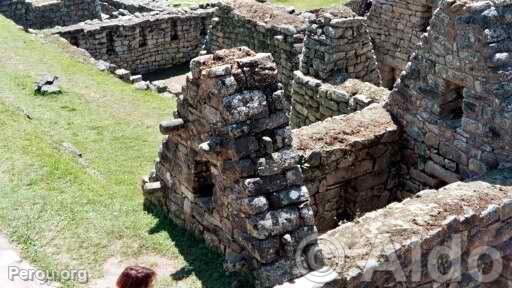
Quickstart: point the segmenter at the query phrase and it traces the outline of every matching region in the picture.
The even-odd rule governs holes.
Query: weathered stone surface
[[[143,181],[143,188],[154,192],[144,194],[146,207],[157,207],[165,212],[173,219],[206,240],[207,244],[229,256],[225,267],[230,269],[247,268],[257,275],[277,263],[286,263],[286,269],[261,283],[262,287],[269,287],[285,282],[308,272],[299,273],[293,272],[294,254],[281,244],[281,238],[288,234],[302,236],[293,237],[287,247],[298,246],[303,238],[310,236],[314,244],[316,229],[304,229],[314,224],[306,186],[302,186],[303,176],[298,164],[298,153],[293,149],[287,115],[273,102],[282,100],[271,96],[277,94],[277,72],[270,54],[257,54],[246,48],[234,48],[195,58],[191,63],[191,72],[178,103],[177,119],[161,122],[160,131],[167,136],[163,144],[155,167],[156,173]],[[151,183],[161,183],[161,190]]]
[[[43,75],[35,84],[35,88],[34,90],[36,94],[45,95],[55,94],[59,94],[62,93],[59,82],[59,77],[54,75]]]
[[[341,220],[349,220],[357,214],[377,209],[387,205],[391,196],[396,194],[398,188],[397,183],[398,171],[394,168],[398,165],[399,157],[399,135],[398,128],[393,122],[388,112],[380,105],[375,104],[361,111],[348,115],[331,118],[293,131],[294,139],[294,146],[305,161],[303,169],[305,178],[305,184],[309,188],[314,209],[316,223],[319,230],[324,231],[336,227]],[[344,215],[349,219],[340,219],[340,215]],[[383,143],[385,138],[387,142]]]
[[[0,14],[12,19],[16,23],[28,28],[41,29],[57,26],[63,26],[75,24],[84,21],[94,19],[101,19],[101,9],[99,0],[72,0],[48,1],[48,3],[41,3],[29,1],[4,0],[0,2]]]
[[[512,192],[512,170],[495,171],[480,179],[454,183],[439,190],[429,191],[418,197],[390,205],[383,209],[368,213],[353,223],[345,224],[321,236],[331,240],[320,242],[330,245],[335,242],[344,249],[344,266],[331,263],[340,277],[332,283],[337,287],[359,287],[370,284],[372,285],[393,287],[406,283],[407,287],[424,287],[432,285],[441,285],[458,280],[451,277],[433,278],[432,271],[427,265],[441,269],[441,256],[436,256],[432,249],[454,249],[448,261],[457,266],[457,258],[461,257],[460,276],[468,280],[464,287],[476,287],[483,284],[469,274],[472,270],[468,265],[470,255],[477,252],[478,247],[489,246],[501,256],[509,253],[509,240],[512,235],[510,228],[509,199]],[[390,265],[398,265],[401,272],[405,281],[398,281],[394,276],[386,277],[377,271],[381,268],[389,272]],[[501,281],[509,275],[507,270],[498,271],[498,277],[485,284],[491,287],[509,287]],[[508,267],[508,259],[501,263]],[[324,249],[333,249],[324,245]],[[413,271],[422,271],[418,275]]]
[[[204,45],[206,34],[214,9],[183,10],[177,9],[157,13],[149,12],[98,22],[87,22],[60,28],[56,28],[51,31],[60,35],[72,44],[85,50],[94,58],[103,60],[116,65],[133,73],[145,73],[187,62],[199,55]]]

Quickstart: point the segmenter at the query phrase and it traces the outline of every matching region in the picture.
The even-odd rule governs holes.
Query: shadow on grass
[[[161,210],[153,209],[144,209],[158,219],[158,222],[149,230],[149,234],[155,234],[165,232],[174,243],[176,247],[189,265],[168,276],[178,281],[188,278],[193,274],[201,281],[202,287],[209,288],[223,288],[240,287],[249,288],[253,286],[248,276],[235,273],[226,273],[223,269],[223,255],[209,248],[203,240],[198,238],[173,222]]]

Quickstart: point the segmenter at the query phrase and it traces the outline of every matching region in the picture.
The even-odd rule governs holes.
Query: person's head
[[[152,287],[156,277],[156,272],[151,269],[145,267],[137,266],[129,266],[122,272],[117,281],[117,288],[148,288]]]

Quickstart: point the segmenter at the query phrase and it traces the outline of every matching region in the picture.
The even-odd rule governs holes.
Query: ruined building
[[[375,48],[375,52],[377,57],[384,87],[391,89],[408,62],[411,55],[417,48],[420,42],[421,35],[426,32],[429,26],[429,22],[432,16],[433,7],[438,0],[373,0],[373,6],[368,15],[368,24]]]
[[[101,19],[101,8],[99,0],[62,0],[58,1],[42,0],[29,1],[9,0],[2,0],[0,3],[0,13],[13,20],[17,23],[26,27],[41,29],[57,26],[63,26],[75,24],[90,19]]]
[[[89,21],[54,31],[97,58],[136,72],[152,71],[192,60],[174,118],[160,123],[160,131],[165,135],[154,170],[142,181],[146,208],[161,211],[225,255],[225,268],[230,271],[252,271],[258,287],[410,287],[511,287],[510,260],[512,209],[512,140],[508,134],[512,121],[510,96],[512,2],[506,1],[462,0],[421,1],[403,0],[374,0],[368,16],[358,16],[344,7],[303,12],[240,0],[192,9],[162,11],[146,5],[138,7],[119,0],[107,0],[103,12],[120,8],[134,15],[118,18],[119,11],[110,12],[112,20]],[[443,256],[431,259],[440,246],[458,248],[460,265]],[[482,278],[496,263],[495,258],[478,257],[492,250],[499,255],[502,270],[491,278]],[[323,277],[312,279],[324,265],[331,267]]]
[[[332,54],[323,55],[309,50],[332,51],[327,36],[315,46],[308,46],[308,29],[314,28],[321,32],[311,35],[312,39],[325,33],[349,42],[352,34],[329,28],[348,19],[328,12],[307,23],[313,27],[306,27],[302,62],[295,74],[291,92],[292,108],[313,115],[297,125],[304,127],[292,131],[293,147],[298,155],[307,195],[316,228],[326,237],[348,248],[343,259],[328,256],[326,260],[337,274],[336,280],[325,285],[330,287],[393,286],[419,287],[423,285],[461,283],[466,286],[478,284],[481,279],[474,275],[487,271],[487,261],[472,267],[474,249],[489,244],[501,254],[503,263],[508,264],[509,240],[512,234],[507,227],[511,219],[510,152],[506,131],[509,122],[506,83],[511,64],[507,44],[511,39],[507,29],[511,21],[506,15],[512,11],[512,4],[481,1],[441,1],[433,14],[429,29],[422,28],[425,34],[416,34],[419,41],[406,52],[413,55],[408,65],[398,62],[396,69],[406,68],[390,94],[383,91],[380,99],[355,109],[314,117],[316,111],[324,111],[328,107],[340,107],[335,99],[349,99],[354,95],[346,91],[359,75],[349,74],[342,64],[338,68]],[[460,237],[464,237],[460,244],[462,264],[459,277],[426,274],[429,254],[439,245],[449,245]],[[403,270],[403,279],[385,269],[391,258],[379,258],[389,254],[373,255],[370,247],[388,249],[386,238],[393,241],[397,262]],[[490,282],[493,287],[506,287],[511,283],[504,271]],[[295,275],[278,274],[284,270],[273,270],[281,281],[291,280]],[[288,284],[302,286],[309,274]],[[381,67],[379,47],[375,44],[376,63]],[[363,61],[366,73],[371,72],[372,61]],[[276,194],[262,194],[271,204]],[[319,245],[325,251],[332,247],[320,240]],[[270,137],[267,142],[275,145],[281,141]],[[440,264],[440,271],[449,271],[450,267]],[[346,60],[357,61],[357,57],[346,56]],[[307,97],[319,100],[311,105]],[[288,237],[281,237],[281,243],[287,243]],[[416,266],[422,271],[412,275]],[[159,185],[149,182],[146,188]],[[283,158],[276,153],[275,162]],[[278,181],[273,181],[276,186],[285,185]],[[322,59],[334,60],[319,64]],[[308,55],[321,56],[312,60]],[[253,160],[256,166],[263,162]],[[388,59],[400,59],[395,55]],[[370,83],[374,89],[382,89]]]
[[[237,267],[249,266],[256,274],[260,286],[269,287],[288,279],[302,275],[295,265],[295,252],[298,245],[304,239],[315,232],[313,214],[298,162],[298,155],[291,146],[291,136],[283,91],[278,89],[277,69],[270,54],[257,54],[246,48],[237,48],[229,50],[219,50],[215,54],[198,57],[191,62],[191,73],[188,77],[183,96],[179,99],[176,118],[160,125],[161,132],[168,135],[162,146],[155,169],[156,173],[147,179],[144,188],[147,205],[160,207],[177,222],[205,239],[208,244],[227,255],[230,265]]]

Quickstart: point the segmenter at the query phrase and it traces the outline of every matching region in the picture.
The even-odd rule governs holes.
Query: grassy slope
[[[186,287],[229,287],[230,279],[222,271],[222,259],[182,231],[143,212],[139,181],[150,169],[162,137],[157,130],[157,122],[168,117],[176,103],[149,92],[138,92],[110,75],[96,70],[93,65],[80,63],[76,58],[62,54],[67,45],[56,41],[43,45],[40,39],[23,33],[0,15],[0,110],[0,230],[19,246],[24,257],[38,267],[45,269],[87,268],[93,278],[102,277],[102,265],[114,255],[127,259],[141,255],[159,255],[173,260]],[[41,73],[52,73],[61,76],[64,95],[43,97],[32,95],[33,83]],[[61,146],[65,142],[71,143],[82,152],[87,163],[81,163]],[[172,277],[161,275],[160,287],[174,287]],[[66,287],[78,286],[73,282],[64,282]],[[33,120],[25,116],[28,112]]]

